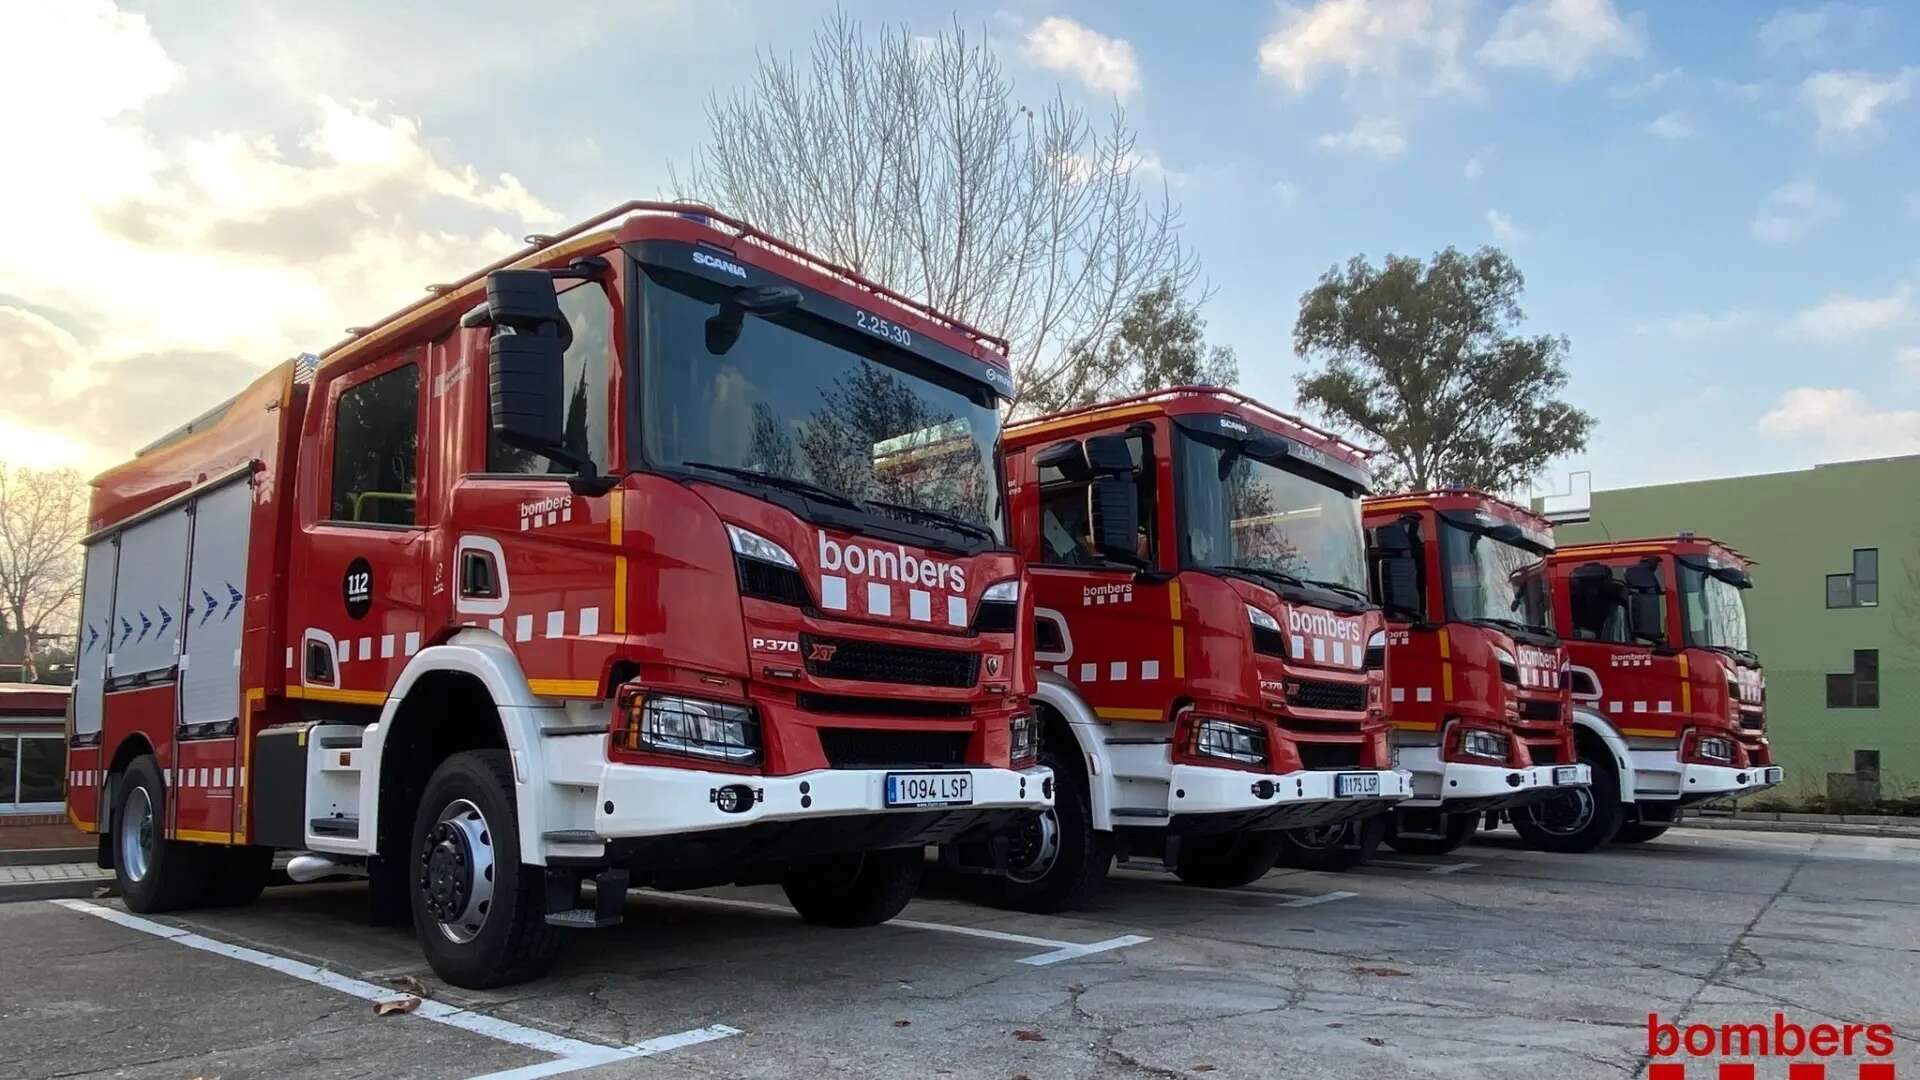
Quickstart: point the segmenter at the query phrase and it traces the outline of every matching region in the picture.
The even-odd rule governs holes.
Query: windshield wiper
[[[773,487],[779,487],[856,510],[867,510],[866,504],[851,496],[807,481],[747,468],[699,461],[682,461],[681,466],[712,471]]]
[[[1237,575],[1275,582],[1298,588],[1309,584],[1305,580],[1281,571],[1233,564],[1221,564],[1202,568],[1208,571],[1224,575]]]
[[[983,525],[947,512],[869,498],[865,500],[867,506],[913,518],[918,518],[944,525],[991,542],[998,542],[999,537],[993,530]]]
[[[1371,602],[1370,596],[1365,592],[1353,586],[1339,582],[1321,579],[1304,579],[1305,583],[1354,596],[1364,601]]]
[[[1496,617],[1480,617],[1467,620],[1476,624],[1487,624],[1534,635],[1557,636],[1553,630],[1547,627],[1531,625],[1518,620]]]

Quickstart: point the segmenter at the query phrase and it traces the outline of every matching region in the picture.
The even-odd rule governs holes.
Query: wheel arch
[[[1112,832],[1113,768],[1103,736],[1104,727],[1070,682],[1051,671],[1040,670],[1033,700],[1041,711],[1043,739],[1063,731],[1080,750],[1082,767],[1087,778],[1094,829]]]
[[[1586,750],[1604,762],[1610,762],[1617,779],[1622,803],[1630,803],[1637,800],[1633,766],[1625,738],[1598,712],[1576,705],[1572,715],[1577,749]]]

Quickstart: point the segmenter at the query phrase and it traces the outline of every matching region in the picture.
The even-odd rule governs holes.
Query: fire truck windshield
[[[1231,567],[1280,576],[1365,597],[1367,585],[1359,493],[1350,493],[1282,465],[1255,458],[1185,432],[1180,459],[1184,559],[1193,567]],[[1223,457],[1230,461],[1224,481],[1220,475]]]
[[[840,498],[849,507],[940,534],[964,536],[966,545],[1004,542],[995,459],[1001,420],[992,388],[904,353],[857,331],[798,311],[744,318],[737,336],[716,352],[707,324],[719,309],[717,303],[648,275],[643,284],[642,428],[648,461],[660,466],[683,466],[744,479],[765,476],[767,486]],[[697,280],[676,278],[692,290],[709,288]]]
[[[1682,605],[1688,645],[1748,652],[1749,642],[1742,590],[1712,573],[1723,565],[1716,560],[1710,565],[1696,565],[1692,559],[1682,557],[1678,562]]]
[[[1483,621],[1514,625],[1551,634],[1552,616],[1541,555],[1531,549],[1440,519],[1442,573],[1445,577],[1449,618],[1465,621]]]

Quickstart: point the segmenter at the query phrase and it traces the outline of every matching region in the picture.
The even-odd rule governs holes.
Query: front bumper
[[[1537,765],[1520,768],[1443,761],[1438,747],[1402,747],[1398,749],[1398,765],[1412,774],[1413,794],[1404,805],[1408,808],[1439,809],[1448,813],[1504,809],[1548,799],[1563,790],[1591,784],[1591,768],[1586,765]]]
[[[1760,765],[1744,767],[1724,766],[1680,762],[1676,752],[1669,750],[1629,750],[1629,759],[1634,771],[1635,800],[1656,801],[1675,800],[1683,804],[1719,797],[1753,794],[1778,785],[1784,778],[1784,770],[1778,765]]]
[[[1303,770],[1284,774],[1269,774],[1176,763],[1171,769],[1168,796],[1169,825],[1175,831],[1188,834],[1292,828],[1326,825],[1385,812],[1411,793],[1410,776],[1400,769]],[[1338,795],[1340,777],[1372,778],[1378,787],[1378,794]]]

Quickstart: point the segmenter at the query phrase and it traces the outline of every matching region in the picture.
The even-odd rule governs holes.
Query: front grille
[[[801,647],[808,673],[816,677],[872,682],[958,688],[974,686],[980,658],[974,653],[847,639],[831,639],[802,634]]]
[[[929,718],[963,718],[971,715],[971,705],[967,703],[917,700],[905,698],[874,698],[846,695],[803,693],[797,695],[797,704],[801,709],[811,712],[847,715]]]
[[[1367,690],[1366,685],[1309,680],[1288,682],[1288,702],[1295,707],[1320,710],[1361,711],[1366,708]]]
[[[1559,743],[1527,743],[1527,748],[1533,763],[1537,765],[1555,765],[1564,763]]]
[[[903,766],[957,766],[966,764],[967,751],[971,735],[966,732],[881,731],[823,728],[819,732],[822,747],[831,768],[846,769]]]
[[[1739,725],[1743,730],[1759,732],[1765,729],[1765,718],[1763,713],[1742,713],[1739,718]]]
[[[1359,765],[1361,753],[1361,745],[1355,742],[1331,743],[1299,741],[1296,745],[1304,767],[1309,770],[1327,770],[1353,768]]]
[[[1532,723],[1557,723],[1561,721],[1563,713],[1560,701],[1536,699],[1522,699],[1519,705],[1519,716],[1524,721]]]

